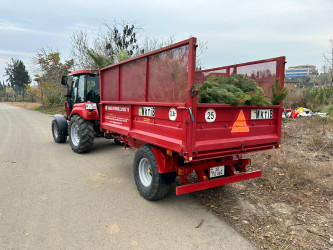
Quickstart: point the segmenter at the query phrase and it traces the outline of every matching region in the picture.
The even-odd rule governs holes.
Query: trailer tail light
[[[172,156],[173,154],[171,150],[167,149],[166,152],[167,155]]]
[[[251,164],[251,159],[241,159],[241,165],[246,166],[250,166]]]
[[[246,172],[246,167],[250,166],[251,164],[251,159],[240,159],[240,165],[239,163],[240,168],[240,172]]]

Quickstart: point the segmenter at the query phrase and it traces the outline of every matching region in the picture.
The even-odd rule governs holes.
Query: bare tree
[[[199,41],[198,43],[198,47],[196,53],[196,70],[200,70],[204,69],[204,67],[203,63],[201,59],[202,55],[204,55],[206,52],[208,48],[208,42],[206,41]]]
[[[83,68],[101,66],[96,60],[99,62],[103,61],[108,62],[115,62],[144,53],[139,42],[138,38],[141,28],[132,22],[123,20],[119,22],[114,21],[111,25],[105,22],[101,22],[101,25],[99,31],[91,36],[89,36],[87,31],[77,31],[73,33],[71,37],[72,41],[72,48],[71,53],[74,60],[76,68],[81,67]]]
[[[74,60],[74,66],[76,69],[81,68],[90,68],[93,63],[93,59],[88,55],[87,50],[90,46],[90,44],[89,37],[87,31],[85,31],[79,30],[81,31],[76,31],[71,35],[72,45],[71,53],[72,57]]]
[[[168,46],[176,42],[176,40],[174,36],[170,36],[165,39],[163,37],[161,38],[151,38],[145,37],[142,42],[142,46],[145,53],[158,49]],[[201,60],[201,56],[207,51],[208,45],[207,47],[208,42],[206,41],[199,41],[198,43],[198,47],[196,53],[196,70],[200,70],[204,67]]]
[[[72,48],[71,53],[75,63],[74,64],[76,69],[81,68],[90,68],[106,66],[105,63],[114,63],[154,50],[170,45],[176,42],[175,36],[170,36],[165,39],[163,38],[149,38],[147,37],[140,39],[142,28],[134,21],[121,20],[120,22],[115,21],[111,24],[104,22],[100,22],[99,30],[95,33],[84,31],[76,31],[71,35],[72,43]],[[200,59],[202,54],[207,50],[207,41],[198,42],[197,57],[197,69],[201,69],[203,67]]]
[[[164,39],[163,37],[161,38],[153,38],[145,37],[142,41],[142,45],[144,52],[145,53],[162,48],[172,44],[175,43],[176,40],[174,36],[169,36],[168,38]]]

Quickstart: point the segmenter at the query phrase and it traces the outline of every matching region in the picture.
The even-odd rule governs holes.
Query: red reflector
[[[243,165],[251,165],[251,159],[241,159]]]

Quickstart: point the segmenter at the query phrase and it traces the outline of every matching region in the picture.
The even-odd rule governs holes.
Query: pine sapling
[[[272,96],[271,101],[273,105],[279,105],[281,101],[285,99],[289,93],[289,90],[285,86],[281,91],[281,87],[279,83],[279,82],[278,78],[272,86]]]

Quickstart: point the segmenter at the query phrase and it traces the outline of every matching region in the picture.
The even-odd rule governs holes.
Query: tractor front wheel
[[[53,137],[55,142],[58,143],[64,143],[66,141],[67,137],[68,136],[64,136],[63,134],[67,134],[67,132],[65,131],[61,131],[58,124],[56,120],[54,119],[52,122],[51,126],[52,132]]]
[[[92,148],[94,139],[94,131],[93,124],[89,121],[85,120],[80,116],[76,115],[71,117],[69,127],[69,138],[71,146],[73,151],[77,153],[83,153],[88,151]]]
[[[134,177],[136,184],[138,190],[141,196],[148,200],[157,200],[161,199],[167,195],[169,190],[170,185],[165,175],[158,172],[157,162],[151,145],[145,145],[138,149],[135,155],[133,169],[134,173]]]

